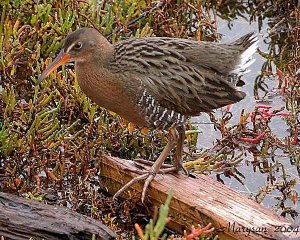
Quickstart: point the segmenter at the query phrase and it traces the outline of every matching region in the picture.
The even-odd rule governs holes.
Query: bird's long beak
[[[48,76],[49,76],[49,74],[55,70],[60,66],[70,61],[71,57],[70,54],[64,52],[64,49],[62,49],[58,55],[50,65],[46,68],[38,79],[36,83],[36,85],[37,85]]]

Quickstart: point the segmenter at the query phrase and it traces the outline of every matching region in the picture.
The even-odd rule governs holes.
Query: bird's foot
[[[156,174],[161,173],[163,174],[176,171],[176,167],[172,166],[171,167],[163,169],[155,170],[152,166],[150,169],[146,170],[134,170],[134,172],[141,174],[141,175],[134,178],[117,191],[113,197],[113,199],[117,198],[119,196],[125,191],[129,188],[134,184],[140,181],[145,181],[143,188],[141,200],[142,200],[143,203],[144,201],[148,187],[152,180],[155,178]]]
[[[141,199],[143,203],[144,201],[146,193],[146,192],[151,181],[155,178],[156,174],[161,173],[173,172],[178,170],[178,166],[182,165],[181,164],[181,161],[175,161],[175,162],[174,166],[167,165],[167,166],[163,164],[165,159],[169,154],[171,150],[172,150],[178,139],[178,131],[175,129],[177,128],[173,128],[169,130],[169,139],[167,144],[162,152],[158,158],[149,169],[146,169],[146,165],[142,166],[145,170],[139,170],[134,172],[136,172],[141,174],[141,175],[134,178],[125,185],[115,194],[113,198],[117,197],[127,189],[137,182],[141,181],[145,181],[142,192],[142,196]],[[176,155],[181,156],[181,149]],[[160,169],[163,165],[166,166],[164,169]],[[148,162],[143,161],[141,162],[148,164]],[[176,159],[182,159],[180,158],[182,157],[178,158]]]

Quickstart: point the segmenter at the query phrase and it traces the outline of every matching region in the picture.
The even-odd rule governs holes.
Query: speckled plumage
[[[230,44],[225,44],[206,42],[199,42],[187,39],[167,38],[155,38],[157,37],[124,40],[111,46],[104,37],[100,37],[103,42],[103,49],[99,48],[93,54],[93,61],[97,62],[97,73],[93,73],[92,69],[81,74],[81,69],[88,69],[89,61],[77,62],[76,67],[79,83],[85,93],[100,105],[118,113],[125,118],[137,123],[137,125],[163,129],[168,129],[175,126],[184,124],[186,116],[193,116],[203,112],[207,112],[239,101],[244,98],[245,94],[235,88],[235,81],[246,69],[240,68],[237,73],[233,73],[240,63],[243,52],[256,43],[256,39],[253,32]],[[88,29],[80,29],[68,36],[64,48],[68,49],[72,43],[72,39],[81,35],[89,35],[91,30],[94,35],[96,30]],[[120,105],[107,103],[103,98],[114,99],[114,90],[120,93],[119,98],[123,99]],[[245,64],[251,60],[251,55],[246,60]],[[108,81],[110,89],[105,89]],[[93,87],[87,87],[87,82]],[[114,84],[119,89],[113,89]],[[131,108],[130,113],[125,108]],[[103,52],[104,47],[107,52]]]
[[[208,42],[199,42],[187,39],[150,37],[150,38],[130,39],[113,44],[109,43],[103,36],[94,29],[88,28],[82,28],[68,35],[61,51],[55,60],[48,67],[39,78],[38,83],[59,66],[67,62],[75,61],[75,69],[79,85],[84,93],[100,106],[115,112],[130,121],[141,127],[149,127],[157,129],[164,129],[169,131],[169,141],[165,148],[150,170],[133,179],[117,192],[115,196],[119,195],[126,189],[139,180],[145,180],[142,196],[143,201],[148,186],[157,173],[182,170],[182,155],[185,132],[184,126],[187,117],[197,115],[202,112],[209,112],[213,110],[239,101],[245,97],[245,93],[238,90],[235,85],[240,76],[247,72],[247,68],[253,63],[252,55],[256,50],[257,39],[253,33],[248,34],[232,43],[225,44]],[[160,170],[163,161],[175,145],[174,165],[165,170]]]

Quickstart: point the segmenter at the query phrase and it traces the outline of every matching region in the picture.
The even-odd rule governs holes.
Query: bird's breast
[[[148,126],[148,124],[144,118],[139,110],[139,106],[135,102],[135,97],[131,95],[129,90],[125,88],[119,83],[118,79],[118,75],[114,74],[110,72],[106,69],[100,67],[96,69],[92,69],[91,67],[86,67],[76,64],[76,73],[79,85],[84,93],[99,106],[107,109],[116,113],[127,120],[141,127]]]

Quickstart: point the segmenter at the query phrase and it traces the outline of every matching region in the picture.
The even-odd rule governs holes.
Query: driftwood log
[[[291,227],[291,222],[275,214],[254,201],[240,194],[226,186],[204,175],[197,175],[193,178],[180,174],[157,175],[155,180],[151,183],[147,193],[148,199],[147,205],[153,206],[159,206],[164,203],[171,187],[173,190],[173,197],[170,206],[170,213],[172,220],[169,227],[176,231],[184,229],[188,229],[193,225],[199,224],[204,225],[211,222],[216,229],[221,230],[218,234],[221,239],[236,239],[240,240],[245,239],[300,239],[300,233],[297,233],[297,227]],[[103,156],[98,159],[101,166],[101,186],[113,194],[122,186],[137,174],[129,171],[137,168],[131,161],[105,156]],[[134,192],[141,194],[143,183],[138,183],[133,186]],[[131,194],[125,193],[122,197],[126,198],[134,196],[131,190]]]
[[[37,201],[23,199],[14,195],[4,193],[0,193],[0,237],[3,236],[6,240],[10,239],[17,240],[27,240],[31,238],[35,239],[56,240],[66,240],[70,239],[75,240],[91,240],[94,234],[96,240],[106,240],[115,239],[115,234],[100,222],[88,217],[72,211],[66,208],[57,206],[47,205]]]
[[[165,175],[158,175],[150,185],[147,195],[148,204],[153,207],[158,207],[165,202],[169,189],[173,189],[173,196],[170,206],[171,221],[169,227],[178,232],[198,224],[205,225],[210,222],[218,231],[219,238],[227,240],[234,239],[242,240],[247,239],[300,239],[299,226],[291,226],[291,222],[274,214],[273,212],[222,184],[204,175],[196,175],[192,178],[181,174],[167,174]],[[0,193],[0,236],[4,236],[5,240],[10,239],[20,240],[32,238],[37,239],[92,239],[93,233],[99,239],[114,239],[115,235],[100,222],[62,207],[45,205],[39,202],[23,199],[11,194]],[[101,186],[113,195],[120,187],[137,175],[129,170],[137,169],[132,161],[125,160],[102,155],[98,160],[101,167]],[[133,191],[125,193],[122,197],[127,198],[134,196],[139,198],[143,183],[138,183],[133,186]]]

